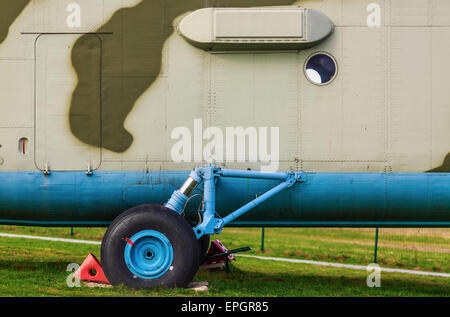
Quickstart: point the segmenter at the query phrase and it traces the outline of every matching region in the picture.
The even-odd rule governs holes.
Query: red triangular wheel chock
[[[110,284],[104,273],[104,272],[100,263],[94,255],[91,252],[84,261],[76,272],[74,277],[79,277],[81,280],[86,281],[96,282]]]

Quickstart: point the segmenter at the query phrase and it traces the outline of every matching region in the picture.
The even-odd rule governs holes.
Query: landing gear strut
[[[180,189],[175,191],[165,206],[157,205],[144,205],[132,208],[117,217],[110,225],[103,239],[101,251],[102,264],[106,276],[113,285],[123,284],[137,288],[150,288],[159,286],[176,287],[184,287],[190,282],[196,273],[209,245],[209,235],[220,233],[224,226],[276,194],[298,182],[304,182],[305,173],[267,173],[221,169],[214,165],[208,165],[204,167],[195,169]],[[216,181],[222,177],[247,178],[281,180],[280,184],[223,218],[217,215],[215,209]],[[193,228],[183,215],[185,206],[190,196],[200,183],[204,184],[203,196],[204,208],[201,222]]]
[[[254,171],[243,171],[222,169],[213,164],[209,164],[204,167],[198,168],[191,172],[189,177],[180,189],[174,192],[165,206],[170,209],[180,214],[183,213],[183,209],[191,194],[200,183],[204,182],[204,210],[202,220],[194,229],[194,233],[198,239],[205,235],[217,234],[221,232],[223,227],[268,199],[287,188],[290,188],[298,182],[304,182],[306,176],[305,172],[266,173]],[[215,188],[216,182],[220,177],[278,180],[283,181],[281,183],[230,214],[223,218],[219,217],[216,213],[215,206],[215,200],[216,193]]]

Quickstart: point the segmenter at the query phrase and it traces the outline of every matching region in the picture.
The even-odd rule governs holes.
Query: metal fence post
[[[375,238],[374,255],[374,263],[377,263],[377,255],[378,243],[379,229],[377,226],[376,231]]]
[[[266,228],[262,227],[261,236],[261,252],[264,252],[264,245],[265,233],[265,229]]]

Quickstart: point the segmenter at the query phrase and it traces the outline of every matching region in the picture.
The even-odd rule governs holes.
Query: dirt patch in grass
[[[441,237],[445,239],[450,239],[450,228],[379,228],[380,232],[393,235],[398,235],[411,237],[412,236]],[[372,228],[323,228],[323,230],[329,229],[330,230],[337,230],[337,229],[345,231],[363,231],[372,232],[375,230]]]
[[[446,248],[442,248],[428,244],[427,246],[417,246],[400,244],[379,242],[378,245],[380,247],[384,247],[400,249],[419,251],[429,252],[444,253],[450,253],[450,249]],[[317,240],[327,242],[332,242],[350,244],[354,244],[364,246],[373,246],[375,242],[367,242],[351,240],[330,239],[316,238],[314,239]]]
[[[342,262],[347,260],[351,257],[342,254],[338,255],[322,254],[321,255],[315,254],[310,254],[310,253],[297,250],[290,251],[285,251],[284,254],[288,257],[294,258],[298,258],[300,257],[304,259],[311,260],[318,260],[335,261]]]
[[[13,268],[17,270],[26,271],[35,271],[36,269],[36,267],[31,265],[25,265],[17,264],[13,264]]]

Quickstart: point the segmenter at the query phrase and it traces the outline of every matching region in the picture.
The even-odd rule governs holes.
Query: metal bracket
[[[48,176],[49,175],[51,174],[49,167],[49,163],[47,162],[46,162],[44,171],[44,175]]]
[[[204,167],[200,167],[191,172],[189,177],[180,189],[174,192],[169,200],[164,206],[180,214],[184,212],[185,205],[188,200],[190,195],[200,183],[204,182],[204,191],[203,195],[204,205],[204,209],[203,220],[193,230],[198,240],[204,235],[218,234],[222,231],[223,227],[268,199],[272,197],[285,189],[293,186],[299,182],[304,182],[306,179],[306,173],[302,172],[268,173],[252,171],[219,169],[215,164],[209,164]],[[223,218],[217,216],[215,209],[215,191],[216,179],[222,177],[247,178],[278,180],[283,182],[263,194],[258,196],[253,200]]]
[[[94,175],[93,174],[91,166],[91,164],[92,163],[88,162],[86,175],[90,176]]]

